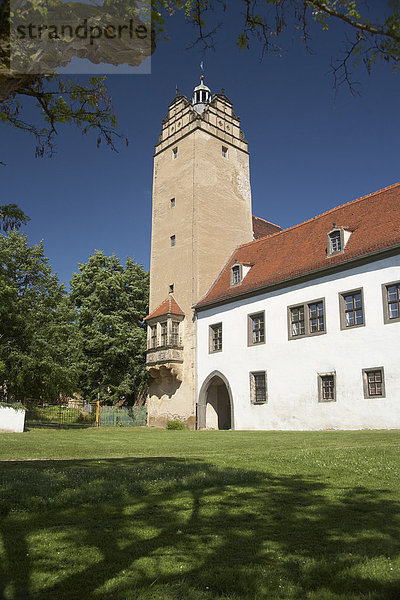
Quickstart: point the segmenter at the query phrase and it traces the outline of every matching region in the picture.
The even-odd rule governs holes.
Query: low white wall
[[[23,432],[24,428],[25,410],[17,410],[13,408],[9,407],[0,407],[0,432]]]

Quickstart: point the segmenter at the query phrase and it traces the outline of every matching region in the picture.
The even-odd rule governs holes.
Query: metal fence
[[[147,419],[146,407],[124,407],[102,406],[97,403],[87,404],[83,407],[70,407],[66,405],[59,404],[55,405],[46,405],[28,404],[25,416],[25,427],[57,427],[62,428],[71,427],[80,428],[98,426],[142,426],[146,425]]]

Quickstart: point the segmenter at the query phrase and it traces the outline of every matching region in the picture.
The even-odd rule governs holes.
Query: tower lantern
[[[211,100],[211,91],[204,83],[204,77],[205,76],[201,75],[200,84],[194,88],[192,99],[192,104],[195,111],[200,114],[203,112],[206,106]]]

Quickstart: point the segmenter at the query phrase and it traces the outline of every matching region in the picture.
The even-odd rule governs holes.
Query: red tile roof
[[[152,313],[146,316],[144,320],[148,320],[157,317],[165,316],[170,314],[173,315],[184,316],[184,313],[172,295],[171,293]]]
[[[242,245],[235,249],[226,265],[216,280],[196,306],[199,307],[242,295],[271,285],[286,282],[292,278],[309,274],[396,246],[400,246],[400,182],[393,185],[330,210],[305,222],[261,239]],[[341,227],[352,232],[343,252],[328,257],[326,250],[326,237],[335,222],[336,227]],[[254,264],[241,283],[231,288],[230,268],[235,261],[244,264]]]
[[[252,218],[254,239],[259,239],[280,231],[282,229],[281,227],[263,219],[253,215]]]

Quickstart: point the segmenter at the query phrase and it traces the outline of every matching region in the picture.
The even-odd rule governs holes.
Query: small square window
[[[335,373],[328,373],[324,374],[318,374],[318,402],[329,402],[336,401],[336,390]]]
[[[228,148],[224,146],[222,146],[222,155],[224,158],[227,157],[228,152]]]
[[[209,352],[212,353],[222,351],[222,323],[218,323],[210,326],[209,331]]]
[[[264,311],[259,313],[248,316],[248,346],[254,345],[261,344],[265,342],[265,315]]]
[[[363,294],[363,289],[345,292],[339,294],[340,308],[340,315],[341,329],[346,329],[365,325]]]
[[[178,154],[178,149],[176,146],[172,151],[173,159],[176,159]]]
[[[384,371],[383,367],[377,367],[369,369],[363,369],[362,373],[363,375],[363,379],[364,397],[367,398],[385,397]]]
[[[170,206],[171,208],[175,208],[175,198],[172,198],[170,201]]]
[[[171,247],[174,247],[176,244],[176,239],[175,235],[171,235],[173,236],[170,236],[170,243]]]
[[[265,371],[259,371],[255,372],[250,372],[250,399],[252,404],[263,404],[267,402],[267,380]]]
[[[384,316],[384,323],[386,324],[400,321],[400,282],[395,282],[382,285],[383,302]]]

